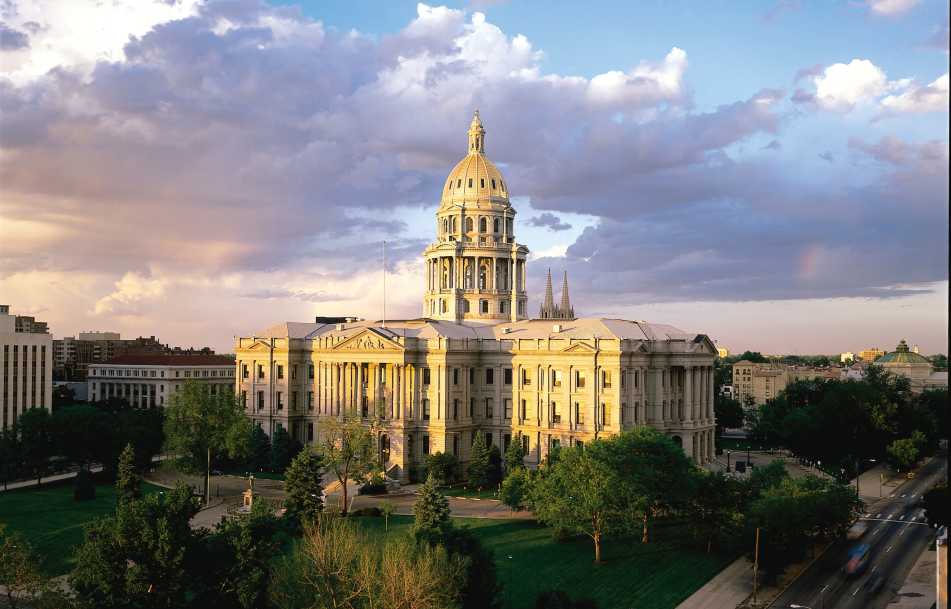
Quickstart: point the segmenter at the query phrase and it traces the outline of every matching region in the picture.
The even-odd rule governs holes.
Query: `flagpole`
[[[382,252],[383,260],[383,314],[382,327],[385,328],[386,326],[386,240],[383,240]]]

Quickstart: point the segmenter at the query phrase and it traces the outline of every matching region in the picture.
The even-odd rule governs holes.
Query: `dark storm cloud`
[[[572,225],[564,222],[557,215],[547,212],[545,212],[528,220],[528,223],[533,226],[540,227],[546,227],[553,231],[560,231],[572,229]]]

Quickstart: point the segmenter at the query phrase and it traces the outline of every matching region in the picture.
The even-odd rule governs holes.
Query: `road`
[[[934,538],[935,532],[925,521],[923,509],[916,505],[922,494],[941,480],[947,480],[947,455],[940,455],[923,467],[914,479],[907,480],[886,497],[870,505],[862,519],[868,523],[868,529],[859,541],[837,541],[779,597],[770,605],[770,609],[785,609],[794,605],[806,606],[815,609],[884,609],[893,599],[918,557]],[[859,542],[870,545],[870,558],[865,572],[858,576],[846,576],[841,569],[847,562],[848,551]],[[886,580],[880,591],[873,593],[867,589],[866,583],[873,574],[878,574]]]

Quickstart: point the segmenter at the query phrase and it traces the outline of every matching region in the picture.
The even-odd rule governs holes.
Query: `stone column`
[[[693,401],[694,392],[693,391],[693,383],[694,367],[690,365],[686,365],[684,369],[685,371],[684,394],[685,410],[689,413],[689,417],[692,421],[696,420],[696,414]]]

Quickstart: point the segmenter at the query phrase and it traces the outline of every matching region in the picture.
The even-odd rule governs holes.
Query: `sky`
[[[516,236],[531,249],[529,310],[537,310],[546,271],[568,274],[576,314],[644,319],[706,334],[732,351],[811,354],[893,347],[903,337],[926,353],[948,352],[949,21],[947,3],[928,0],[777,1],[756,3],[479,1],[432,5],[400,1],[0,0],[0,302],[47,321],[56,337],[96,329],[230,352],[235,338],[284,321],[307,321],[318,315],[382,316],[383,240],[386,244],[387,318],[416,317],[422,313],[422,251],[435,235],[435,211],[445,176],[466,151],[466,129],[476,107],[486,128],[486,152],[506,177],[517,213]]]

